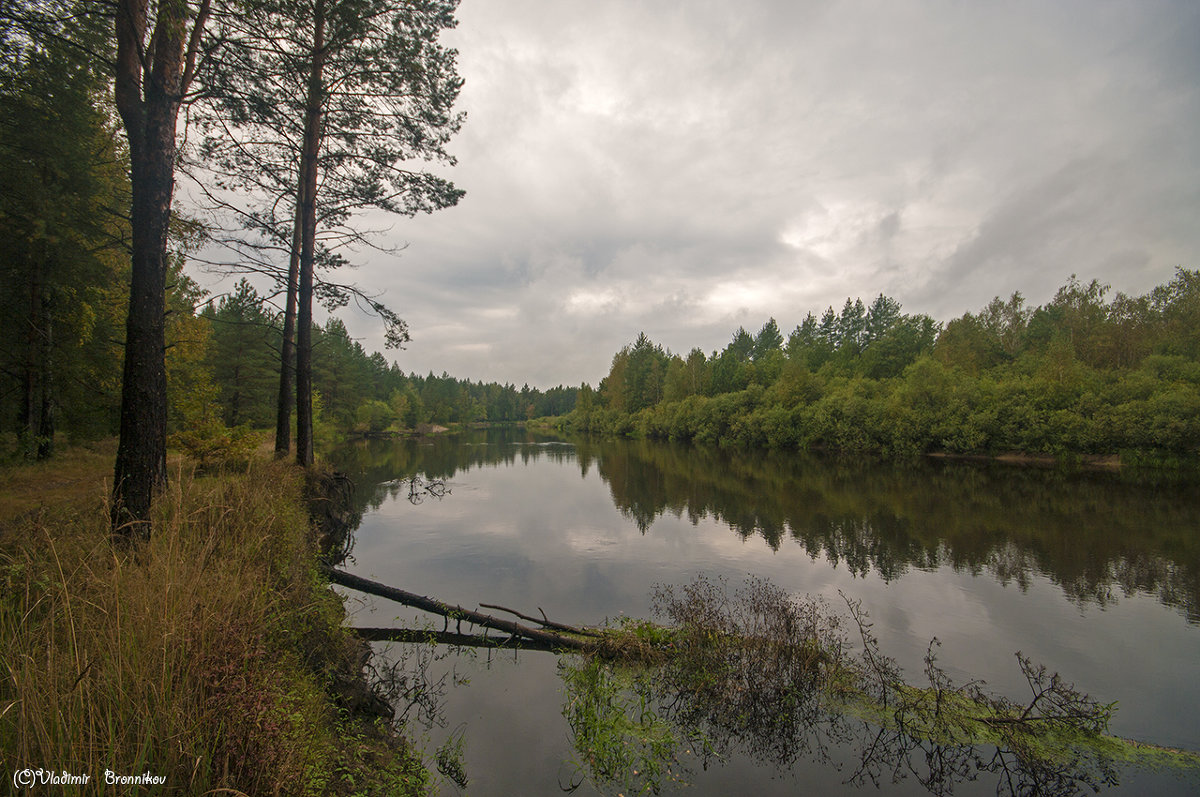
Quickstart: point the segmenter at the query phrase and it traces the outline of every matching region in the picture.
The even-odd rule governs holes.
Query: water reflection
[[[1151,476],[1027,468],[993,464],[926,461],[902,465],[807,455],[700,448],[643,441],[575,441],[574,445],[517,429],[493,429],[486,432],[398,441],[371,441],[341,448],[333,458],[336,466],[354,475],[359,510],[376,510],[386,501],[414,491],[413,476],[446,481],[472,469],[541,459],[574,464],[585,477],[594,469],[608,486],[614,505],[645,533],[666,513],[695,523],[714,518],[745,539],[759,539],[773,550],[795,542],[809,554],[861,577],[874,572],[887,581],[899,579],[912,568],[931,570],[946,565],[975,576],[986,572],[1001,583],[1027,588],[1035,574],[1051,579],[1075,602],[1107,606],[1124,594],[1145,593],[1181,611],[1191,623],[1200,622],[1200,504],[1191,485]]]
[[[558,667],[566,688],[563,714],[570,726],[580,785],[586,780],[608,794],[657,794],[669,785],[688,782],[694,769],[739,754],[786,773],[804,759],[840,771],[844,785],[862,788],[911,779],[925,791],[940,797],[976,781],[998,795],[1039,795],[1073,797],[1118,784],[1118,769],[1103,734],[1111,710],[1022,659],[1021,668],[1038,693],[1026,709],[985,693],[977,684],[957,688],[936,662],[932,644],[926,659],[926,688],[901,685],[898,670],[869,635],[862,653],[852,657],[836,616],[811,599],[796,600],[767,583],[750,583],[733,600],[710,582],[698,582],[684,589],[669,618],[676,624],[681,654],[650,668],[604,664],[596,659],[564,659]],[[866,620],[857,607],[852,606],[856,622]]]

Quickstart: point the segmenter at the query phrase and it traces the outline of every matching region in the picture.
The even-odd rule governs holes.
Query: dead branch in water
[[[553,650],[572,650],[584,652],[597,652],[600,648],[600,641],[595,636],[596,632],[561,624],[554,624],[555,628],[577,636],[568,636],[530,627],[508,620],[458,606],[453,606],[429,597],[419,595],[326,566],[322,570],[333,583],[391,600],[445,617],[460,624],[464,620],[479,627],[496,629],[535,642],[541,643]]]
[[[549,652],[558,652],[560,648],[518,636],[510,635],[490,637],[486,635],[460,633],[427,629],[392,628],[384,627],[352,627],[351,631],[360,638],[372,642],[381,641],[427,644],[440,644],[463,647]]]
[[[587,636],[598,637],[604,636],[601,632],[590,629],[576,627],[548,620],[541,608],[542,620],[521,613],[515,610],[499,605],[480,603],[480,607],[493,609],[511,614],[521,619],[536,623],[544,627]]]

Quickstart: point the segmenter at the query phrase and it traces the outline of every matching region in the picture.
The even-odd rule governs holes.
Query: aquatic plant
[[[1099,702],[1018,652],[1017,660],[1030,691],[1026,702],[989,693],[980,680],[957,686],[937,663],[937,639],[932,640],[924,657],[924,684],[908,684],[896,662],[881,651],[863,607],[844,596],[846,612],[835,612],[820,598],[792,596],[765,580],[752,578],[732,592],[724,581],[700,577],[689,585],[656,587],[652,602],[656,615],[671,621],[667,627],[627,622],[610,630],[614,634],[654,640],[659,656],[603,660],[598,656],[577,656],[559,664],[565,688],[564,714],[570,726],[581,776],[624,793],[658,793],[667,783],[686,779],[689,759],[705,767],[712,758],[739,752],[787,769],[802,757],[831,762],[834,746],[855,752],[845,782],[862,785],[913,778],[933,794],[951,794],[956,783],[994,776],[997,794],[1077,795],[1117,784],[1122,766],[1166,766],[1200,769],[1198,754],[1134,743],[1107,734],[1115,704]]]

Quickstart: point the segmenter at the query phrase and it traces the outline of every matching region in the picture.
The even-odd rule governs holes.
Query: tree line
[[[439,39],[454,23],[457,0],[14,0],[0,5],[0,153],[5,158],[0,223],[7,245],[2,263],[3,401],[27,456],[47,457],[58,429],[90,435],[118,420],[112,522],[123,534],[147,533],[150,502],[165,483],[167,434],[200,418],[208,337],[219,336],[182,264],[204,253],[226,272],[251,272],[275,286],[262,308],[279,336],[258,343],[276,351],[275,451],[308,466],[313,460],[319,341],[349,339],[313,323],[313,300],[335,310],[353,300],[383,319],[388,345],[399,346],[409,337],[403,320],[368,292],[337,279],[352,248],[376,244],[353,220],[364,207],[411,216],[454,205],[463,193],[434,168],[454,164],[446,145],[463,124],[455,53]],[[427,413],[429,420],[503,419],[572,410],[568,426],[688,439],[892,451],[1195,451],[1195,273],[1181,269],[1173,281],[1142,297],[1107,297],[1103,286],[1072,281],[1045,307],[1028,308],[1018,294],[942,326],[925,316],[908,316],[887,296],[808,316],[786,340],[773,320],[754,335],[740,329],[723,352],[672,355],[643,336],[617,355],[600,388],[558,389],[541,396],[509,386],[483,386],[435,377],[394,379],[357,395],[378,403],[363,412],[369,427]],[[224,391],[211,376],[226,418],[262,420],[241,387]],[[204,198],[203,215],[183,216],[173,201],[178,176],[189,175]],[[325,413],[354,421],[340,382],[322,393]],[[194,123],[195,136],[181,136],[180,115]]]
[[[348,332],[342,320],[331,316],[324,325],[313,325],[313,383],[319,409],[316,426],[341,435],[347,432],[377,433],[415,429],[422,424],[523,421],[535,417],[563,414],[573,408],[576,388],[557,387],[548,390],[455,378],[443,372],[440,376],[407,373],[379,352],[368,353]],[[199,316],[210,328],[207,362],[211,383],[211,406],[217,408],[220,423],[227,427],[269,428],[273,423],[277,391],[278,351],[282,343],[282,319],[245,278],[227,295],[205,306]]]
[[[1062,456],[1122,454],[1125,460],[1193,459],[1200,451],[1200,271],[1177,268],[1173,279],[1140,296],[1111,295],[1108,286],[1071,278],[1046,305],[1030,307],[1019,292],[943,324],[923,315],[906,315],[897,301],[881,294],[869,304],[848,298],[839,313],[829,306],[819,318],[810,312],[785,339],[773,318],[754,335],[740,327],[724,350],[706,355],[698,347],[682,357],[654,343],[644,333],[614,356],[608,373],[595,389],[582,385],[576,409],[560,422],[566,429],[713,443],[734,443],[771,448],[870,451],[901,457],[933,452],[991,455],[1008,452]]]
[[[235,453],[239,442],[254,444],[276,424],[280,355],[283,342],[283,315],[243,277],[227,294],[211,298],[180,270],[173,270],[166,358],[168,440],[200,457]],[[560,386],[549,390],[456,378],[449,375],[407,373],[379,352],[369,352],[351,337],[343,321],[334,316],[311,329],[315,436],[328,445],[350,434],[377,434],[413,430],[425,424],[516,422],[571,411],[577,388]],[[29,436],[26,386],[20,374],[22,348],[10,348],[0,380],[0,413],[5,431],[18,437],[21,456],[35,458],[52,450],[55,432],[76,442],[111,436],[119,431],[120,347],[113,338],[93,336],[82,342],[60,334],[62,353],[43,363],[44,411],[54,422],[36,439]],[[77,275],[72,290],[93,291],[107,300],[107,330],[116,329],[123,302],[119,283],[86,285]]]
[[[18,0],[0,5],[0,62],[6,190],[1,223],[19,243],[2,264],[16,345],[3,367],[7,393],[21,393],[19,433],[30,456],[48,456],[56,429],[55,410],[70,383],[113,388],[86,368],[122,364],[117,393],[119,442],[114,474],[112,528],[127,537],[148,535],[150,502],[166,481],[167,434],[173,410],[168,399],[175,362],[193,360],[198,330],[179,336],[175,327],[200,323],[185,309],[191,285],[181,276],[180,252],[219,242],[235,254],[222,264],[230,271],[254,271],[274,280],[283,299],[276,411],[276,452],[285,457],[292,447],[290,416],[294,408],[296,460],[306,466],[313,463],[313,299],[335,308],[354,298],[384,319],[390,346],[407,340],[407,326],[394,312],[357,287],[341,284],[329,273],[348,262],[343,247],[372,241],[352,220],[365,207],[411,216],[454,205],[464,193],[430,167],[455,162],[445,147],[464,119],[453,107],[461,85],[454,51],[440,42],[440,32],[454,26],[457,0]],[[192,174],[216,221],[204,224],[180,216],[174,204],[177,175]],[[196,141],[181,137],[180,114],[196,122]],[[80,367],[61,370],[77,354]]]

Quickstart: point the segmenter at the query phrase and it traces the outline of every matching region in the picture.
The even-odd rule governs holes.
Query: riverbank
[[[106,499],[112,464],[105,451],[80,449],[49,462],[0,472],[0,644],[7,667],[0,689],[0,747],[10,752],[13,772],[31,770],[66,783],[85,783],[97,793],[119,793],[121,777],[141,777],[159,794],[196,794],[216,790],[250,794],[424,794],[430,775],[392,727],[390,711],[365,687],[362,672],[367,649],[343,629],[344,604],[317,572],[317,551],[304,502],[302,473],[288,464],[260,461],[224,474],[200,476],[182,461],[171,464],[171,484],[156,506],[152,540],[133,551],[116,550],[108,540]]]
[[[541,422],[543,427],[548,430],[552,427],[545,423],[546,419],[539,419],[535,421],[515,421],[495,422],[483,421],[461,422],[448,422],[448,426],[435,423],[422,423],[412,428],[395,426],[381,430],[369,430],[359,426],[343,431],[344,439],[400,439],[416,437],[427,437],[470,430],[486,429],[495,427],[534,428]]]
[[[1126,467],[1187,471],[1200,470],[1200,414],[1192,407],[1180,407],[1152,420],[1121,418],[1114,408],[1085,417],[1066,410],[1058,412],[1013,412],[992,406],[979,411],[984,420],[954,410],[917,412],[892,400],[896,397],[881,389],[878,395],[843,402],[840,398],[786,406],[774,405],[772,393],[755,388],[714,397],[692,396],[677,402],[667,402],[632,413],[605,408],[579,410],[545,421],[546,426],[562,434],[586,434],[601,437],[657,440],[752,450],[800,451],[873,456],[892,461],[911,461],[922,457],[1120,470]]]

